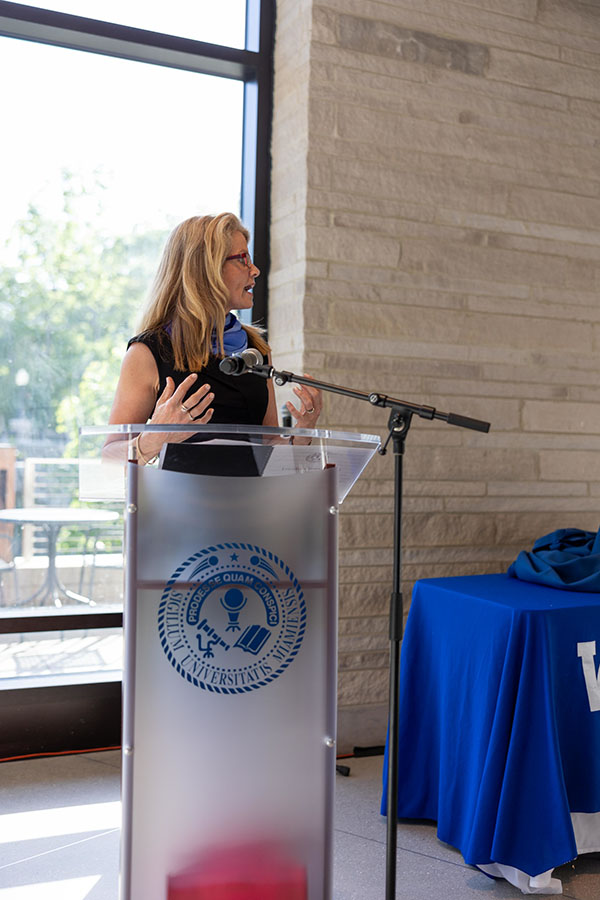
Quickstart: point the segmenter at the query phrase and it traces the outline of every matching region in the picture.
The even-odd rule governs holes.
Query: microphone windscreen
[[[234,354],[225,358],[219,362],[219,369],[226,374],[235,375],[240,375],[246,372],[251,371],[254,366],[263,365],[263,356],[256,348],[248,348],[238,354]]]
[[[263,357],[261,353],[255,348],[248,348],[240,354],[242,358],[248,367],[252,368],[254,366],[263,364]]]
[[[239,356],[232,355],[232,356],[223,358],[219,363],[219,370],[224,373],[232,375],[237,374],[242,370],[244,364]]]

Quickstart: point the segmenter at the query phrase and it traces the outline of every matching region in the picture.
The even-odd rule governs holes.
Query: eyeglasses
[[[245,251],[240,253],[226,257],[224,261],[239,260],[249,269],[253,266],[253,262],[250,255],[247,251]]]

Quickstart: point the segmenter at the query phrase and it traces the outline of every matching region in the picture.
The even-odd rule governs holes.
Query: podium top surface
[[[113,435],[134,436],[145,432],[194,433],[201,437],[217,433],[222,435],[227,434],[234,437],[238,435],[274,436],[286,438],[310,438],[341,443],[351,442],[374,446],[374,451],[380,447],[380,439],[378,435],[359,433],[334,431],[327,429],[303,429],[295,427],[270,427],[254,425],[214,424],[195,425],[192,421],[189,425],[158,424],[150,423],[130,423],[106,426],[82,426],[79,431],[81,437],[93,437]]]
[[[139,456],[136,441],[139,434],[156,435],[151,463],[154,467],[188,474],[219,477],[261,476],[265,477],[302,474],[334,465],[337,469],[338,499],[341,503],[372,457],[380,447],[380,439],[377,435],[333,431],[326,429],[279,428],[259,426],[210,424],[206,425],[128,424],[107,426],[83,426],[80,430],[80,499],[90,501],[122,500],[125,496],[125,470],[128,463],[149,461]],[[161,433],[166,436],[161,443]]]

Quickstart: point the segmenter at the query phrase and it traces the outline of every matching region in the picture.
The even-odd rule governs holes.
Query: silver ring
[[[182,403],[180,406],[181,410],[189,413],[189,409]]]
[[[305,410],[305,414],[310,414],[314,413],[315,410],[313,406],[312,408],[308,409]]]
[[[189,416],[192,421],[195,421],[195,417],[193,416],[191,411],[186,409],[186,412],[187,410]]]

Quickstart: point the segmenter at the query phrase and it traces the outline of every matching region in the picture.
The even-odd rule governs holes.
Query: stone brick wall
[[[600,485],[600,4],[590,0],[278,0],[273,150],[272,269],[270,279],[270,339],[278,365],[334,382],[381,392],[492,422],[488,435],[415,419],[408,438],[405,464],[403,577],[406,608],[415,578],[500,571],[539,535],[563,525],[597,529]],[[340,556],[340,739],[342,746],[383,740],[388,676],[387,612],[391,579],[393,457],[375,459],[342,508]],[[386,412],[328,394],[323,422],[330,428],[385,434]]]

